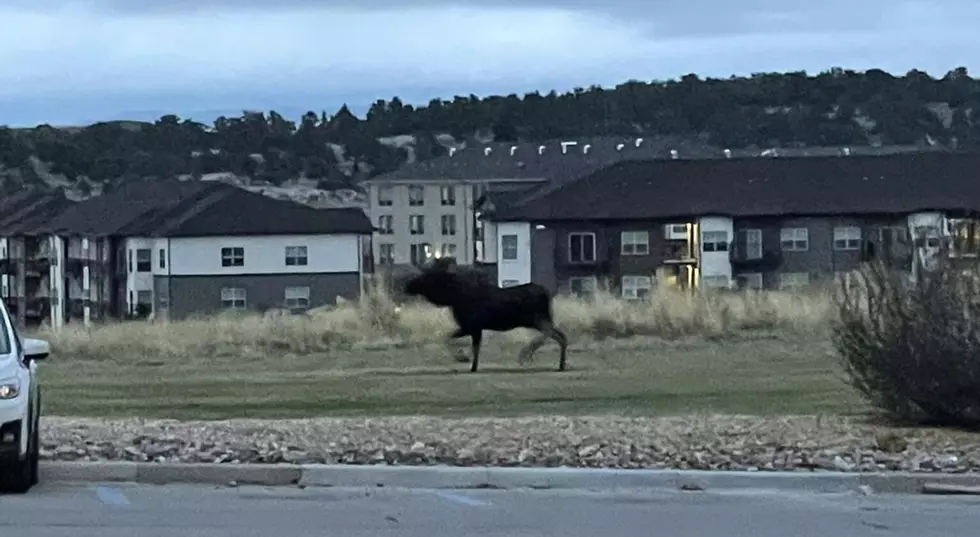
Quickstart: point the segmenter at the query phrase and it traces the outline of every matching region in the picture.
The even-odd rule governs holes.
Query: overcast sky
[[[690,72],[716,76],[805,69],[814,73],[835,65],[858,69],[877,67],[899,74],[915,67],[939,76],[960,64],[980,73],[980,2],[973,0],[935,0],[927,3],[896,0],[825,0],[818,2],[759,0],[307,0],[1,0],[0,5],[0,125],[75,124],[105,119],[154,117],[169,111],[210,123],[216,113],[237,113],[243,108],[277,109],[294,118],[305,109],[332,111],[345,101],[360,111],[373,100],[397,95],[411,102],[459,94],[563,90],[592,84],[613,85],[631,78],[644,80],[674,78]]]

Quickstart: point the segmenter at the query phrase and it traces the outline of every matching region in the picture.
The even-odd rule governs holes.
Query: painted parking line
[[[103,504],[119,506],[127,506],[131,504],[128,499],[121,489],[113,487],[101,486],[95,486],[93,489],[98,498]]]
[[[432,490],[431,493],[445,500],[455,503],[475,507],[485,507],[491,505],[490,502],[482,500],[457,492],[449,490]]]

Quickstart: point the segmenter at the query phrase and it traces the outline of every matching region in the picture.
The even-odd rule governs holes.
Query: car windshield
[[[7,354],[11,351],[10,336],[9,332],[7,328],[9,318],[5,303],[0,299],[0,355]]]

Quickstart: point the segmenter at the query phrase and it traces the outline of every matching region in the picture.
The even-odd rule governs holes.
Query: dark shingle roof
[[[60,193],[44,193],[32,191],[26,191],[6,197],[0,204],[0,236],[32,235],[34,230],[43,225],[71,206],[73,202]]]
[[[597,137],[521,144],[501,143],[481,144],[456,150],[452,155],[406,164],[394,171],[375,177],[371,181],[450,180],[509,179],[538,180],[563,180],[570,177],[578,177],[615,162],[627,159],[650,158],[668,155],[671,148],[700,153],[706,151],[705,147],[679,139],[665,137],[653,139],[618,137]],[[563,149],[562,142],[572,142]]]
[[[736,216],[902,213],[933,209],[974,212],[980,210],[980,153],[924,152],[886,155],[750,158],[695,160],[645,160],[618,163],[546,193],[497,210],[495,220],[538,220],[637,219],[691,217],[712,214]]]
[[[115,191],[75,204],[38,229],[39,232],[92,236],[185,236],[362,233],[372,233],[373,227],[361,209],[316,209],[296,202],[279,200],[223,183],[215,182],[185,181],[174,179],[147,179],[125,184]]]
[[[708,144],[674,136],[628,137],[605,136],[540,142],[478,144],[457,150],[451,155],[402,165],[399,169],[373,178],[370,182],[423,180],[538,179],[561,181],[586,175],[608,165],[625,160],[638,160],[660,158],[670,158],[672,149],[682,159],[725,159],[725,150]],[[730,151],[731,158],[763,156],[773,152],[782,156],[805,156],[814,157],[839,155],[844,151],[844,147],[810,147],[806,148],[752,149],[738,149]],[[924,151],[928,148],[910,145],[906,146],[862,146],[847,148],[851,155],[878,155]],[[563,150],[562,142],[574,142]],[[541,145],[545,149],[539,154]]]

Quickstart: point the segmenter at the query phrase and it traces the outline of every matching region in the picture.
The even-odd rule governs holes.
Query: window
[[[501,236],[501,260],[517,260],[518,254],[518,236],[514,234],[510,234]]]
[[[724,252],[728,251],[729,245],[728,231],[706,231],[702,233],[702,250],[705,252]]]
[[[501,287],[512,287],[518,285],[519,285],[519,280],[503,280],[502,283]]]
[[[745,260],[762,259],[763,252],[762,231],[761,229],[746,229],[743,231],[744,235],[744,250]]]
[[[161,248],[158,252],[158,258],[159,268],[161,269],[165,269],[166,267],[166,250]]]
[[[443,186],[440,190],[441,205],[446,206],[456,206],[456,190],[454,186]]]
[[[915,234],[915,243],[916,247],[923,247],[936,248],[940,246],[939,232],[937,226],[916,226],[914,230]]]
[[[153,299],[153,295],[152,291],[137,291],[136,296],[136,301],[137,305],[152,305]]]
[[[410,245],[410,262],[415,265],[423,265],[431,256],[431,247],[429,243],[419,243]]]
[[[441,215],[441,230],[443,236],[452,236],[456,235],[456,219],[455,215]]]
[[[287,309],[307,309],[310,305],[310,287],[286,287],[284,291],[284,304]]]
[[[807,251],[809,246],[808,241],[808,228],[783,228],[780,233],[781,247],[782,251]]]
[[[649,231],[625,231],[621,233],[621,255],[645,255],[649,254]]]
[[[740,289],[763,289],[763,277],[762,273],[743,273],[736,276],[737,283]]]
[[[980,249],[980,221],[971,219],[957,219],[950,221],[952,229],[952,245],[951,254],[954,256],[976,257]]]
[[[128,268],[128,272],[132,273],[133,271],[133,250],[129,249],[128,251],[127,260]]]
[[[308,261],[307,246],[285,246],[285,264],[288,266],[304,266],[308,265]]]
[[[394,244],[390,243],[380,243],[379,246],[379,264],[394,264]]]
[[[779,286],[781,289],[794,288],[804,286],[809,284],[809,273],[803,272],[796,273],[779,273]]]
[[[596,253],[595,234],[591,232],[574,232],[568,234],[568,249],[569,261],[572,263],[594,263],[596,260]]]
[[[378,188],[378,206],[393,206],[393,188],[389,186],[384,186]]]
[[[222,306],[227,309],[246,309],[246,290],[243,288],[221,288],[221,298]]]
[[[858,227],[834,227],[834,250],[859,250],[861,241],[861,229]]]
[[[425,187],[421,185],[411,185],[408,187],[409,191],[409,206],[424,206],[424,191]]]
[[[151,272],[152,268],[152,253],[151,249],[136,249],[136,272]]]
[[[726,275],[703,275],[701,278],[701,286],[708,288],[730,288],[730,278]]]
[[[410,229],[410,235],[419,235],[424,234],[424,215],[410,215],[409,219]]]
[[[240,267],[244,265],[244,248],[240,247],[223,247],[221,250],[221,263],[223,267]]]
[[[632,299],[638,299],[648,297],[650,293],[652,285],[652,279],[648,276],[623,276],[621,280],[621,293],[623,298]]]
[[[594,277],[573,277],[568,280],[569,291],[574,295],[580,297],[584,297],[592,294],[595,292],[597,285],[597,279]]]
[[[393,234],[393,215],[382,215],[378,217],[378,233],[382,235]]]
[[[453,243],[443,243],[440,249],[440,257],[455,257],[457,252],[457,245]]]

